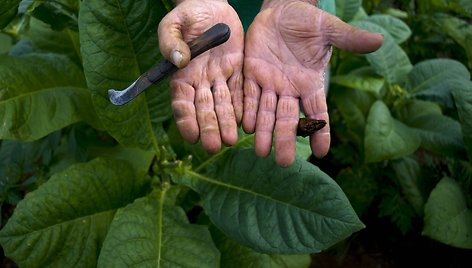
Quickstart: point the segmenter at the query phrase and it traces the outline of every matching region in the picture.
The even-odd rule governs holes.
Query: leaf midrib
[[[277,203],[303,211],[310,214],[314,213],[323,217],[347,224],[351,225],[356,226],[357,224],[350,222],[346,222],[336,218],[321,214],[317,212],[309,210],[305,208],[297,206],[291,203],[286,203],[263,194],[255,192],[233,185],[212,179],[199,173],[194,172],[189,170],[187,173],[192,176],[204,181],[223,187],[229,188],[238,191],[247,193],[252,194],[258,197],[272,201],[275,203]]]

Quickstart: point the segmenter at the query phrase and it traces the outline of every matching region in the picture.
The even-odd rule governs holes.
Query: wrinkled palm
[[[275,151],[277,163],[283,166],[289,166],[295,159],[296,130],[300,112],[299,105],[300,99],[307,118],[321,119],[329,122],[324,90],[324,72],[331,55],[331,44],[343,49],[354,52],[370,52],[379,48],[383,40],[381,36],[349,26],[337,18],[307,3],[299,1],[284,1],[277,5],[266,8],[259,13],[248,30],[245,47],[244,76],[244,107],[243,126],[246,132],[256,132],[255,141],[256,153],[260,156],[266,156],[270,153],[272,144],[272,135],[275,131]],[[329,124],[324,128],[310,136],[311,147],[315,156],[322,157],[328,152],[330,141]]]

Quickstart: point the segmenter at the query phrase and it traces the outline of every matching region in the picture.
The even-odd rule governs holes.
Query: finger
[[[241,124],[242,119],[243,115],[243,77],[241,72],[238,72],[233,74],[228,81],[228,85],[231,96],[232,103],[234,111],[236,122],[238,125]]]
[[[373,33],[347,24],[337,17],[325,12],[323,14],[324,18],[320,20],[322,21],[321,29],[325,29],[325,32],[328,42],[338,48],[355,53],[369,53],[375,51],[380,48],[383,43],[383,35],[378,33]]]
[[[176,12],[171,12],[160,21],[158,28],[158,35],[159,45],[161,53],[166,59],[170,61],[179,68],[183,68],[189,63],[191,56],[190,50],[187,44],[183,39],[182,30],[183,26],[180,21],[179,16]]]
[[[242,122],[243,128],[246,133],[254,133],[256,127],[257,115],[258,108],[261,95],[261,90],[258,84],[253,80],[246,78],[244,80],[244,90],[243,113],[243,117]]]
[[[311,135],[310,138],[310,143],[311,149],[314,155],[318,158],[322,158],[328,153],[330,144],[330,132],[329,119],[326,102],[324,90],[322,87],[317,90],[312,92],[312,94],[306,96],[302,96],[302,102],[304,110],[306,117],[313,119],[321,120],[325,120],[327,124],[325,127]]]
[[[257,113],[257,120],[255,130],[255,149],[257,156],[264,157],[268,156],[271,150],[272,142],[272,135],[274,127],[275,120],[275,116],[277,101],[277,97],[273,91],[266,91],[262,93],[260,100],[260,106]]]
[[[193,87],[188,84],[179,82],[171,81],[171,89],[172,107],[175,120],[178,128],[183,138],[188,142],[193,144],[197,142],[199,137],[199,129],[196,116],[196,112],[195,107],[193,102],[195,95],[195,91]]]
[[[278,99],[275,128],[275,159],[278,165],[285,167],[290,166],[295,161],[296,153],[296,132],[299,119],[299,103],[297,98],[287,96],[283,96]]]
[[[216,113],[222,140],[224,144],[231,145],[235,145],[238,139],[236,119],[231,100],[231,95],[228,86],[225,81],[217,81],[213,86],[213,93],[215,108]]]
[[[200,139],[205,150],[210,153],[216,153],[220,151],[221,147],[221,141],[216,114],[214,110],[214,103],[212,93],[209,86],[202,86],[197,88],[195,94],[195,105],[197,116],[198,123],[200,130]]]

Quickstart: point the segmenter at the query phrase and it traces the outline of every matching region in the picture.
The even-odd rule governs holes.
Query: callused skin
[[[329,120],[324,89],[324,71],[330,59],[333,46],[355,53],[367,53],[377,50],[383,43],[383,35],[365,31],[348,25],[336,17],[315,7],[316,1],[311,0],[265,0],[260,11],[249,28],[245,39],[240,19],[226,0],[176,0],[177,7],[166,16],[159,25],[158,34],[162,54],[180,68],[188,66],[174,74],[171,82],[172,94],[172,105],[177,126],[185,140],[194,144],[200,136],[203,146],[210,154],[219,151],[221,147],[221,142],[231,145],[237,142],[237,125],[242,121],[243,129],[248,133],[255,133],[255,149],[257,155],[264,157],[270,154],[274,136],[276,162],[281,166],[290,166],[295,160],[295,143],[300,110],[299,105],[300,99],[307,118],[327,121],[327,125],[310,136],[311,149],[315,156],[322,157],[328,152],[330,143]],[[206,53],[189,63],[190,54],[185,42],[189,41],[219,21],[228,24],[232,31],[232,36],[227,43]]]

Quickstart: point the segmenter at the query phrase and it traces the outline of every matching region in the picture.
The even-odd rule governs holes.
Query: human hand
[[[158,27],[158,34],[160,49],[163,56],[180,68],[171,78],[171,87],[172,107],[177,126],[184,139],[191,143],[197,142],[200,137],[204,149],[211,153],[217,153],[221,147],[221,142],[230,146],[237,142],[237,124],[241,122],[243,107],[242,75],[244,36],[243,29],[238,15],[226,0],[185,0],[176,2],[177,6],[163,18]],[[202,54],[190,62],[190,50],[187,43],[195,38],[214,25],[221,22],[227,24],[231,30],[231,36],[227,42]]]
[[[272,145],[272,135],[275,130],[275,160],[281,166],[289,166],[294,162],[296,154],[296,131],[299,118],[299,101],[301,100],[305,114],[308,118],[325,120],[328,124],[322,129],[310,136],[310,144],[313,154],[317,157],[322,157],[328,153],[330,141],[329,120],[324,90],[324,73],[332,52],[331,45],[351,52],[366,53],[376,51],[383,44],[383,36],[353,27],[343,22],[338,18],[315,7],[314,1],[294,0],[265,0],[260,12],[249,27],[246,37],[244,67],[244,103],[243,128],[248,133],[255,132],[255,149],[257,155],[264,157],[270,153]]]

